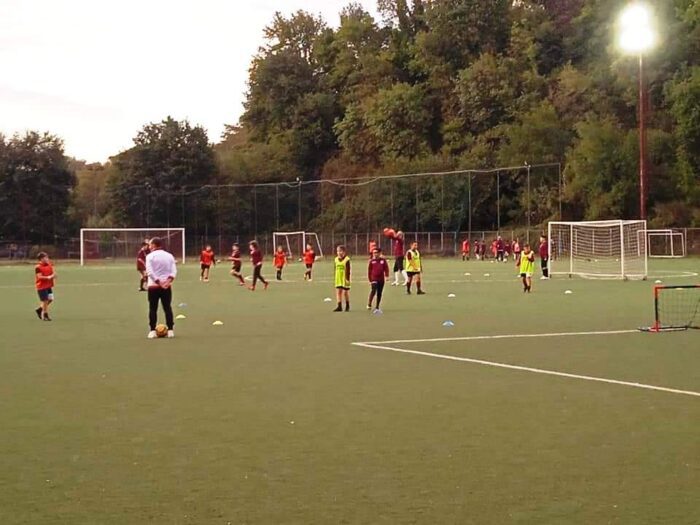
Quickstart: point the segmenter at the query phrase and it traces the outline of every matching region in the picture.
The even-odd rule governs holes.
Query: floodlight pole
[[[639,121],[639,174],[640,196],[640,220],[646,220],[647,216],[646,201],[647,203],[647,177],[646,154],[646,127],[645,123],[646,113],[645,109],[646,103],[646,98],[644,76],[644,67],[643,54],[640,52],[639,59],[639,111],[638,115]]]

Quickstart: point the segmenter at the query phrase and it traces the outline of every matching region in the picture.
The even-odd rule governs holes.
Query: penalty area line
[[[639,330],[626,329],[628,330],[595,331],[573,332],[544,333],[526,334],[505,334],[489,335],[439,338],[421,339],[388,340],[384,341],[366,341],[360,343],[367,344],[387,344],[410,343],[435,342],[465,341],[480,340],[487,340],[510,339],[533,338],[563,337],[582,336],[609,335],[639,333]]]
[[[352,345],[370,349],[374,349],[409,354],[446,360],[462,362],[492,367],[553,376],[603,383],[662,392],[696,397],[700,397],[700,392],[690,391],[652,385],[641,383],[624,381],[593,376],[582,375],[537,368],[508,364],[477,359],[454,356],[421,351],[397,348],[370,343],[354,342]]]

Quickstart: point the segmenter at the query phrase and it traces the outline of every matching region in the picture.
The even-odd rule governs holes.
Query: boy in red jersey
[[[513,241],[512,248],[512,252],[515,260],[516,266],[519,266],[520,262],[521,254],[522,249],[519,240],[519,238],[517,238]]]
[[[408,277],[404,268],[404,259],[405,255],[404,248],[404,234],[402,231],[398,231],[393,238],[394,241],[393,246],[393,251],[395,259],[393,268],[394,274],[394,281],[390,284],[393,286],[399,286],[399,276],[403,276],[403,282],[402,286],[405,286],[408,280]]]
[[[264,278],[261,273],[263,257],[258,245],[257,241],[254,240],[249,242],[250,258],[253,265],[253,284],[248,288],[252,291],[254,291],[258,280],[262,282],[264,286],[264,290],[267,290],[269,283]]]
[[[277,281],[282,280],[282,271],[287,261],[287,257],[282,246],[278,246],[276,251],[274,255],[274,265],[276,269],[276,277]]]
[[[228,260],[232,261],[232,268],[230,272],[231,275],[239,280],[239,285],[244,287],[245,283],[242,273],[241,275],[242,263],[240,248],[239,245],[236,243],[232,245],[232,253]]]
[[[148,242],[144,240],[137,255],[136,266],[137,271],[141,276],[139,288],[139,291],[144,292],[146,291],[145,285],[147,281],[146,262],[146,257],[150,251]]]
[[[378,314],[382,313],[380,306],[385,283],[385,279],[389,277],[389,267],[387,261],[381,255],[381,248],[375,247],[368,265],[368,279],[371,286],[371,290],[368,301],[367,309],[372,310],[372,302],[376,295],[376,307],[372,313]]]
[[[209,274],[211,266],[216,264],[214,251],[210,245],[206,245],[205,249],[200,253],[200,263],[201,270],[200,277],[200,281],[209,282]]]
[[[311,244],[307,244],[303,255],[303,259],[306,269],[304,276],[304,280],[312,281],[312,271],[313,265],[315,261],[316,256]]]
[[[465,238],[462,243],[462,259],[463,261],[467,260],[467,262],[470,258],[470,242],[468,238]]]
[[[54,299],[53,290],[55,275],[54,269],[46,253],[41,251],[37,256],[39,261],[35,268],[35,284],[41,305],[34,311],[40,320],[51,321],[48,311],[50,305]]]

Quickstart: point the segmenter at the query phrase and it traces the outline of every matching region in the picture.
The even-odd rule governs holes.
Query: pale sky
[[[262,29],[271,22],[275,10],[287,15],[301,9],[321,15],[329,25],[338,26],[340,10],[351,0],[0,0],[0,133],[7,135],[29,129],[54,133],[64,139],[67,154],[91,162],[104,162],[110,156],[130,147],[134,136],[147,123],[161,120],[168,115],[202,125],[208,130],[210,141],[218,142],[225,124],[235,124],[241,115],[250,61],[263,41]],[[376,19],[375,0],[358,0]]]

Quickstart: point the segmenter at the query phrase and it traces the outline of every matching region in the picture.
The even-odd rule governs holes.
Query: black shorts
[[[305,265],[307,269],[311,270],[313,266],[313,264],[307,264]]]
[[[395,272],[399,272],[404,270],[404,256],[397,256],[394,263],[393,271]]]
[[[210,269],[211,265],[212,264],[206,264],[202,263],[201,265],[201,269],[203,270],[208,269]]]
[[[416,275],[420,275],[422,273],[420,272],[407,272],[407,275],[410,277],[412,277]]]
[[[237,273],[241,273],[242,263],[238,262],[240,263],[234,263],[232,266],[232,271]]]
[[[37,293],[40,300],[43,301],[53,300],[53,293],[52,288],[47,288],[45,289],[37,290]]]
[[[337,286],[336,289],[339,290],[349,291],[350,289],[350,287],[341,286]]]

